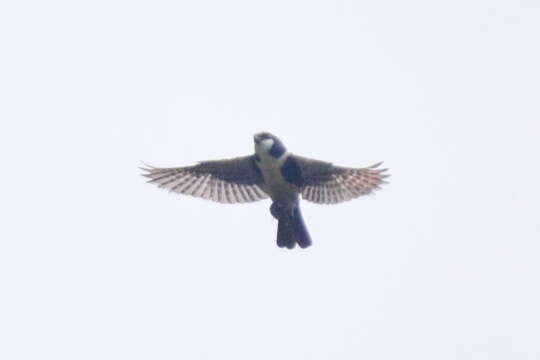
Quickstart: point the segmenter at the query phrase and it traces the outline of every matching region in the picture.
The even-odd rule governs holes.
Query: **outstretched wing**
[[[259,188],[263,181],[262,175],[257,167],[253,156],[247,156],[230,159],[201,162],[194,166],[170,168],[158,168],[149,166],[141,169],[145,171],[143,175],[149,178],[149,183],[153,183],[160,187],[175,192],[202,198],[222,203],[241,203],[257,201],[269,197]]]
[[[347,201],[372,192],[379,189],[381,184],[385,183],[384,179],[390,175],[385,174],[386,169],[379,169],[380,163],[364,168],[351,168],[335,166],[330,163],[306,158],[294,155],[294,159],[298,166],[300,174],[300,185],[302,197],[309,201],[321,204],[332,204]]]

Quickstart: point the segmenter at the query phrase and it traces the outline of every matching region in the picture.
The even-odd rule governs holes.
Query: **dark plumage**
[[[297,243],[302,249],[311,245],[311,238],[303,220],[300,208],[300,196],[306,200],[321,204],[332,204],[350,200],[379,189],[387,176],[386,169],[378,169],[380,163],[364,168],[351,168],[335,166],[330,163],[311,159],[288,153],[283,143],[275,136],[267,132],[254,135],[255,154],[231,159],[201,162],[194,166],[170,168],[159,168],[148,166],[143,169],[150,182],[172,191],[223,203],[240,203],[256,201],[270,197],[273,201],[270,211],[278,221],[277,245],[281,247],[293,248]]]

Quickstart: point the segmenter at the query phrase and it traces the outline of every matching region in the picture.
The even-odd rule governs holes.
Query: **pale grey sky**
[[[540,6],[537,1],[183,1],[112,1],[81,2],[59,1],[7,1],[0,4],[0,151],[2,163],[0,250],[0,359],[298,359],[525,360],[540,359],[540,226],[539,222],[540,86]],[[367,166],[383,159],[391,172],[390,184],[375,195],[332,207],[303,203],[303,213],[315,244],[307,250],[286,251],[275,246],[276,223],[268,212],[270,201],[246,205],[223,205],[165,192],[144,183],[137,168],[142,160],[157,166],[184,166],[196,161],[245,155],[253,151],[252,134],[263,129],[276,133],[292,152],[349,166]]]

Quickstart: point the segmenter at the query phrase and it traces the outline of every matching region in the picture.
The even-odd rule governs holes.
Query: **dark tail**
[[[291,214],[281,214],[278,220],[277,245],[280,247],[286,247],[290,249],[294,248],[297,242],[301,248],[307,248],[312,244],[311,239],[304,222],[299,206],[297,205]]]

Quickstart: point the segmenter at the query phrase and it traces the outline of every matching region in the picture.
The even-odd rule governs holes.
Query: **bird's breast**
[[[257,164],[260,169],[264,179],[265,185],[263,190],[271,197],[273,201],[286,202],[296,201],[298,197],[298,188],[293,184],[286,181],[283,177],[281,169],[285,161],[287,156],[283,156],[279,158],[267,157],[260,157],[260,160]]]

